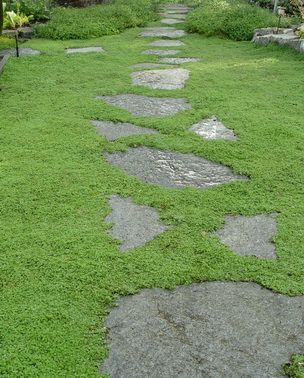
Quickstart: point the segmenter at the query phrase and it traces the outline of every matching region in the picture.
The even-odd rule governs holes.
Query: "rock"
[[[171,55],[175,55],[181,52],[179,51],[181,50],[157,50],[149,49],[144,51],[143,54],[152,55],[157,55],[164,56]]]
[[[236,138],[232,130],[226,128],[216,117],[213,117],[209,119],[205,119],[198,123],[193,125],[193,126],[189,129],[205,139],[210,139],[212,140],[217,139],[232,140],[236,140]]]
[[[124,95],[108,96],[100,96],[96,98],[106,102],[111,105],[117,106],[129,111],[132,115],[145,117],[158,116],[160,117],[165,116],[173,115],[180,111],[186,110],[191,108],[191,105],[187,103],[185,99],[181,98],[168,98],[160,97],[162,98],[144,96],[131,94],[122,94]]]
[[[242,180],[247,179],[247,177],[236,174],[229,168],[225,166],[202,158],[191,154],[184,154],[177,152],[160,150],[152,148],[143,147],[129,148],[127,152],[104,153],[108,162],[121,168],[129,174],[137,177],[148,183],[155,184],[170,188],[181,188],[188,187],[205,188],[230,182],[236,180]]]
[[[104,49],[101,47],[83,47],[79,48],[69,48],[65,49],[65,51],[67,54],[82,53],[100,52],[104,52]]]
[[[161,23],[164,24],[172,25],[182,23],[185,21],[181,20],[180,20],[172,18],[163,18],[162,20],[161,18]]]
[[[150,46],[159,47],[173,47],[185,45],[184,44],[182,41],[178,40],[167,40],[163,39],[165,40],[157,40],[150,43],[149,44]]]
[[[149,28],[145,28],[140,34],[140,36],[145,37],[161,37],[174,38],[178,38],[186,35],[186,33],[184,30],[180,30],[170,27],[151,27]]]
[[[178,57],[180,58],[161,58],[160,61],[161,63],[176,64],[181,64],[186,63],[197,62],[201,60],[202,59],[196,58],[191,58],[185,57],[187,58]]]
[[[41,53],[40,51],[32,49],[33,48],[19,48],[19,55],[22,56],[29,56],[40,55]],[[9,49],[8,49],[0,51],[0,55],[8,55],[14,57],[16,57],[16,50],[15,48],[11,48]]]
[[[25,39],[31,39],[33,36],[34,32],[32,28],[30,27],[22,27],[18,29],[18,34],[20,38]]]
[[[162,89],[173,90],[180,89],[184,87],[186,82],[189,77],[189,71],[184,69],[180,68],[176,69],[154,70],[135,72],[131,74],[133,84],[150,88],[155,89]]]
[[[135,69],[139,69],[148,68],[146,69],[153,68],[170,68],[171,66],[166,64],[152,63],[141,63],[133,65],[132,64],[131,68]]]

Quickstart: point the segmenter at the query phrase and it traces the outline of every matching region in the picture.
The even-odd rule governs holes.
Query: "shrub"
[[[113,4],[92,6],[85,8],[66,8],[58,7],[53,10],[49,23],[45,25],[37,25],[35,29],[37,37],[63,40],[70,39],[84,39],[120,33],[127,28],[144,25],[147,21],[152,20],[155,16],[151,0],[130,0],[127,2],[124,0],[115,0]]]
[[[189,32],[197,32],[208,36],[217,35],[223,36],[235,40],[249,40],[253,37],[254,31],[257,28],[278,26],[278,17],[271,12],[253,5],[251,5],[244,1],[230,0],[204,0],[203,3],[190,14],[186,22],[186,27]],[[287,17],[282,19],[281,24],[283,26],[287,26],[293,21]]]

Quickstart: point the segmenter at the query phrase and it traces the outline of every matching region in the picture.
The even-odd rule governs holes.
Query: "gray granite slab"
[[[121,168],[129,174],[137,177],[148,183],[156,184],[170,188],[182,188],[191,186],[198,188],[206,188],[236,180],[243,180],[247,177],[236,174],[228,167],[212,162],[191,154],[187,154],[144,147],[130,148],[125,152],[105,153],[106,160],[110,163]]]
[[[117,301],[117,307],[112,309],[106,321],[109,354],[101,368],[101,373],[107,373],[114,378],[232,378],[283,378],[282,365],[288,362],[293,353],[304,353],[304,328],[303,323],[304,297],[290,297],[272,292],[254,283],[236,282],[205,282],[188,286],[180,286],[171,291],[160,289],[145,289],[134,295],[123,297]]]
[[[160,17],[161,16],[165,18],[170,18],[184,20],[186,19],[187,15],[185,14],[171,13],[171,14],[164,12],[165,13],[160,13]]]
[[[110,207],[112,208],[112,212],[106,217],[105,222],[108,223],[112,223],[113,225],[109,232],[114,238],[120,240],[122,243],[119,249],[124,252],[143,245],[154,238],[156,236],[168,229],[168,227],[160,222],[159,216],[157,211],[151,207],[136,204],[129,198],[124,198],[117,196],[111,196],[109,200]]]
[[[148,27],[150,28],[145,28],[140,34],[140,36],[145,37],[160,37],[175,38],[179,38],[186,35],[186,31],[177,29],[170,27]]]
[[[168,68],[173,66],[167,64],[153,63],[137,63],[139,64],[132,65],[131,68],[136,69],[141,69],[145,68],[149,69],[156,68]]]
[[[175,55],[181,52],[179,51],[181,50],[166,50],[152,49],[148,49],[143,52],[143,54],[152,55],[166,56],[169,55]]]
[[[276,214],[270,215],[242,216],[226,216],[224,228],[213,233],[218,236],[223,244],[227,245],[236,253],[242,256],[255,256],[259,258],[275,258],[275,245],[272,241],[277,229],[276,222]]]
[[[130,94],[121,94],[123,95],[109,96],[100,96],[96,98],[102,100],[111,105],[117,106],[129,111],[132,115],[146,117],[157,116],[159,117],[173,115],[181,111],[186,110],[191,108],[191,105],[187,103],[185,99],[181,98],[176,98],[152,97]]]
[[[176,19],[172,18],[163,18],[162,20],[161,18],[161,23],[163,24],[172,25],[176,24],[183,23],[183,20]]]
[[[82,53],[100,52],[104,52],[104,49],[101,47],[83,47],[79,48],[69,48],[65,49],[65,51],[67,54]]]
[[[159,47],[173,47],[185,45],[184,44],[182,41],[178,40],[169,40],[163,39],[161,40],[157,40],[150,43],[149,44],[150,46]]]
[[[96,127],[97,132],[103,136],[108,140],[112,141],[125,136],[143,134],[157,134],[158,132],[152,129],[141,127],[128,123],[115,122],[109,121],[102,121],[94,120],[90,122]]]
[[[150,88],[155,89],[161,89],[174,90],[184,88],[185,84],[189,77],[189,71],[181,68],[176,69],[154,70],[135,72],[131,74],[133,84]]]
[[[181,9],[183,8],[179,9],[168,8],[164,10],[167,14],[171,15],[172,14],[188,14],[189,12],[189,10],[187,9]]]
[[[40,51],[32,49],[33,48],[19,48],[19,56],[33,56],[40,55],[41,53]],[[0,55],[4,55],[3,56],[7,55],[11,56],[16,57],[16,49],[14,48],[9,48],[11,49],[7,49],[0,51]]]
[[[205,119],[198,123],[193,125],[190,129],[192,131],[203,138],[213,140],[218,139],[231,140],[235,140],[237,139],[233,131],[225,127],[223,123],[222,123],[214,116],[208,119]]]
[[[186,63],[197,62],[201,60],[198,58],[178,57],[180,58],[160,58],[160,62],[162,63],[175,64],[181,64]]]

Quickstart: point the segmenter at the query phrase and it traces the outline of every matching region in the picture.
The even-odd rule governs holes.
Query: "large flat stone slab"
[[[33,56],[40,55],[41,53],[40,51],[32,49],[33,48],[19,48],[19,56]],[[0,55],[3,56],[9,55],[8,56],[16,57],[16,49],[14,48],[9,48],[11,49],[7,49],[0,51]]]
[[[112,209],[112,213],[106,217],[105,222],[108,223],[113,223],[113,227],[111,228],[110,233],[114,238],[120,240],[122,243],[119,249],[124,252],[143,245],[154,238],[156,236],[168,229],[169,228],[160,222],[159,216],[156,210],[148,206],[138,205],[133,202],[130,198],[122,198],[118,196],[110,196],[109,203]]]
[[[275,258],[275,245],[272,241],[277,229],[276,224],[276,214],[271,215],[241,216],[226,216],[224,228],[213,233],[218,236],[222,242],[224,244],[230,247],[233,251],[242,256],[255,256],[259,258]]]
[[[161,63],[174,64],[182,64],[187,63],[196,62],[200,61],[200,58],[180,57],[178,58],[161,58],[160,61]]]
[[[129,174],[137,177],[148,183],[156,184],[170,188],[181,188],[188,187],[205,188],[233,181],[246,179],[246,176],[237,175],[228,167],[212,162],[191,154],[187,154],[144,147],[129,148],[127,152],[104,153],[108,162],[121,168]]]
[[[183,23],[183,20],[176,19],[172,18],[163,18],[162,20],[161,18],[161,23],[163,24],[172,25],[176,24]]]
[[[202,121],[194,125],[189,129],[201,137],[205,139],[215,140],[218,139],[231,140],[235,140],[237,139],[232,130],[229,129],[225,127],[223,123],[222,123],[215,117],[210,117],[212,118],[202,120]]]
[[[164,39],[162,40],[158,40],[154,41],[149,44],[150,46],[159,47],[175,47],[184,45],[184,43],[182,41],[178,40],[168,40]]]
[[[100,371],[116,378],[231,378],[283,378],[282,365],[288,362],[292,353],[304,353],[304,328],[303,323],[304,297],[290,297],[272,292],[253,283],[206,282],[187,286],[181,286],[172,291],[160,289],[145,289],[134,295],[121,298],[117,302],[117,307],[112,309],[106,321],[109,354]]]
[[[152,49],[148,49],[143,52],[143,54],[152,55],[166,56],[169,55],[175,55],[181,52],[179,51],[181,50],[168,50]]]
[[[180,68],[176,69],[154,70],[135,72],[131,74],[132,80],[134,85],[142,86],[154,89],[161,89],[174,90],[184,88],[185,84],[189,77],[190,72],[185,69]]]
[[[150,28],[145,28],[140,34],[140,36],[145,37],[160,37],[175,38],[179,38],[186,35],[186,31],[177,29],[170,27],[148,27]]]
[[[128,123],[115,122],[109,121],[102,121],[94,120],[90,122],[96,127],[97,132],[103,136],[108,140],[112,141],[122,137],[133,135],[148,134],[157,134],[158,132],[152,129],[141,127]]]
[[[160,16],[161,16],[165,18],[172,18],[181,20],[185,20],[187,16],[187,14],[186,14],[170,13],[172,14],[165,12],[161,13],[160,12]]]
[[[83,47],[79,48],[69,48],[65,49],[65,51],[67,54],[82,53],[100,52],[104,52],[104,49],[101,47]]]
[[[102,100],[111,105],[117,106],[124,109],[128,111],[135,116],[146,117],[157,116],[159,117],[173,115],[181,111],[186,110],[191,108],[191,105],[187,103],[185,99],[181,98],[162,98],[152,97],[130,94],[121,94],[123,95],[109,96],[100,96],[96,98]]]
[[[131,68],[134,69],[141,69],[145,68],[149,69],[158,68],[165,68],[172,67],[172,66],[167,64],[153,63],[137,63],[139,64],[132,65]]]

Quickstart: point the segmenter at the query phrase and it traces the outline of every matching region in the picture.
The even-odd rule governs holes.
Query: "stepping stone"
[[[165,18],[161,20],[161,23],[164,24],[172,25],[175,24],[183,23],[183,20],[180,20],[172,18]]]
[[[222,243],[230,247],[233,251],[242,256],[255,256],[259,258],[275,258],[276,256],[275,246],[272,240],[277,231],[276,220],[276,214],[270,215],[242,216],[225,216],[225,224],[224,228],[214,233],[214,235],[218,235]]]
[[[175,55],[181,52],[180,50],[157,50],[149,49],[144,51],[143,54],[152,55],[158,55],[162,56],[171,55]]]
[[[143,32],[140,33],[140,36],[145,37],[161,37],[174,38],[178,38],[186,35],[186,31],[177,29],[170,27],[151,27],[149,28],[145,28]]]
[[[205,188],[233,181],[246,179],[246,176],[237,175],[228,167],[212,162],[191,154],[184,154],[177,152],[167,151],[144,147],[129,148],[127,152],[104,153],[108,162],[121,168],[129,174],[137,177],[147,183],[156,184],[170,188],[182,188],[191,186],[198,188]]]
[[[213,117],[209,119],[205,119],[198,123],[193,125],[190,129],[192,131],[203,138],[213,140],[218,139],[231,140],[235,140],[237,139],[232,130],[226,128],[216,117]]]
[[[84,47],[80,48],[69,48],[65,49],[65,51],[67,54],[80,53],[100,52],[104,52],[104,49],[100,47]]]
[[[33,48],[19,48],[19,56],[33,56],[40,55],[41,53],[40,51],[32,49]],[[16,57],[16,49],[14,48],[9,48],[11,49],[7,49],[0,51],[0,55],[3,56],[8,55],[14,57]]]
[[[168,226],[164,225],[160,222],[159,216],[156,210],[148,206],[138,205],[133,202],[130,198],[122,198],[118,196],[110,196],[109,203],[112,209],[112,213],[105,218],[105,223],[113,223],[113,226],[109,232],[114,238],[120,240],[122,243],[119,249],[123,252],[143,245],[168,229]]]
[[[100,121],[94,120],[90,123],[95,126],[97,130],[97,132],[103,136],[108,140],[112,141],[125,136],[143,134],[159,134],[156,130],[141,127],[128,123],[123,123],[117,122],[117,123],[110,121]]]
[[[152,63],[141,63],[133,65],[130,67],[134,69],[151,68],[164,68],[173,67],[171,66],[166,64]]]
[[[187,9],[165,9],[165,12],[170,15],[175,14],[185,14],[189,13],[189,10]]]
[[[158,40],[149,44],[150,46],[161,47],[170,47],[181,46],[185,44],[181,41],[177,40]]]
[[[170,18],[182,20],[185,20],[187,16],[186,14],[176,14],[160,13],[160,17],[161,16],[165,18]]]
[[[109,354],[99,371],[116,378],[146,378],[159,377],[200,378],[204,377],[217,378],[283,378],[282,365],[288,362],[293,353],[304,353],[304,328],[302,319],[304,311],[304,297],[291,297],[275,293],[254,283],[236,282],[206,282],[187,286],[180,286],[173,290],[155,289],[145,289],[134,295],[123,297],[116,302],[117,306],[112,309],[106,321]]]
[[[180,64],[193,62],[197,62],[201,60],[202,59],[196,58],[160,58],[160,62],[162,63],[175,64]]]
[[[132,80],[134,85],[142,86],[154,89],[164,89],[171,90],[182,89],[189,77],[189,71],[185,69],[180,68],[176,69],[154,70],[135,72],[131,74]]]
[[[160,116],[158,117],[173,115],[179,112],[184,110],[191,109],[191,105],[187,103],[185,99],[181,98],[162,98],[152,97],[130,94],[122,94],[124,95],[108,96],[100,96],[96,98],[102,100],[111,105],[117,106],[129,111],[132,115],[137,116],[143,117]]]

